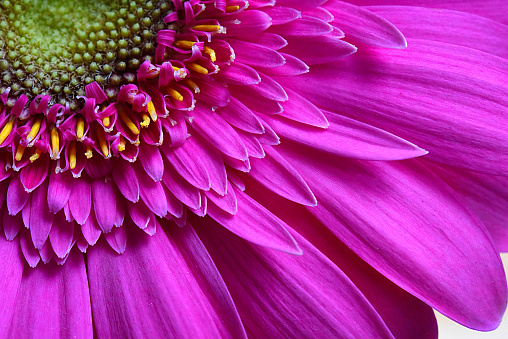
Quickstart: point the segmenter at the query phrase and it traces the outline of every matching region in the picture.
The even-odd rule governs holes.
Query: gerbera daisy
[[[465,326],[482,331],[496,328],[506,307],[507,286],[497,249],[506,249],[507,153],[506,117],[508,102],[507,26],[498,22],[507,6],[498,1],[421,3],[399,1],[396,6],[358,7],[362,5],[393,5],[395,1],[367,1],[355,4],[332,0],[112,1],[3,1],[0,19],[0,200],[3,236],[0,240],[0,336],[55,337],[359,337],[436,337],[438,331],[432,307]]]

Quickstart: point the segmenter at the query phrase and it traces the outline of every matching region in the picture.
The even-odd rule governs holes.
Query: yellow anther
[[[140,126],[143,128],[147,128],[149,125],[151,120],[149,115],[143,112],[142,114],[141,112],[142,121],[140,122]]]
[[[93,157],[93,150],[92,146],[88,145],[86,147],[85,157],[86,155],[87,159],[89,159]]]
[[[97,126],[96,130],[97,136],[99,140],[99,145],[103,154],[106,158],[109,156],[109,146],[107,141],[104,135],[104,132],[101,126]]]
[[[42,120],[42,118],[39,118],[35,120],[29,133],[26,138],[26,140],[30,142],[31,141],[36,137],[39,132],[41,126]]]
[[[138,128],[135,124],[131,119],[127,113],[124,108],[119,108],[118,111],[119,116],[122,121],[124,122],[127,127],[133,134],[138,135],[140,132]]]
[[[226,11],[227,13],[231,13],[239,10],[240,8],[241,7],[237,5],[235,6],[228,6],[226,7]]]
[[[110,123],[110,117],[104,117],[102,120],[104,127],[109,127]]]
[[[7,122],[0,133],[0,146],[6,140],[12,130],[14,122],[14,120],[12,119]]]
[[[34,154],[31,155],[29,159],[31,163],[32,162],[33,162],[37,160],[40,156],[42,154],[42,150],[38,149],[36,149],[34,153]]]
[[[121,152],[125,150],[126,148],[126,142],[124,137],[122,136],[120,136],[120,140],[118,146],[118,151]]]
[[[70,169],[74,169],[76,166],[77,161],[76,148],[76,143],[77,142],[73,141],[69,143],[69,154],[68,152],[69,160],[69,165]]]
[[[178,72],[181,68],[174,66],[172,66],[173,71],[174,71]]]
[[[196,72],[204,75],[208,74],[208,70],[202,66],[196,63],[189,63],[187,66],[187,68]]]
[[[209,32],[216,32],[221,30],[221,26],[219,25],[197,25],[191,28],[198,31]]]
[[[204,50],[204,52],[210,56],[210,60],[213,62],[215,62],[217,60],[215,51],[211,48],[207,46],[205,46],[203,50]]]
[[[15,158],[16,161],[21,161],[22,158],[24,154],[26,147],[25,147],[20,144],[19,144],[16,151]]]
[[[166,93],[170,95],[171,97],[180,102],[184,100],[183,96],[177,91],[174,89],[170,87],[169,87],[167,88],[166,89]]]
[[[58,131],[54,126],[51,131],[51,139],[52,151],[53,157],[56,157],[59,151],[60,146],[59,139],[59,135]]]
[[[193,81],[189,79],[185,79],[184,81],[185,85],[186,85],[191,88],[194,92],[195,93],[199,93],[200,91],[200,89],[198,85]]]
[[[81,117],[80,116],[77,120],[76,131],[76,135],[78,139],[84,138],[83,137],[84,135],[85,123],[84,119]]]
[[[152,101],[149,101],[147,105],[147,109],[151,119],[155,122],[157,119],[157,114],[154,105]]]
[[[174,46],[180,48],[187,49],[191,49],[194,44],[196,44],[196,42],[187,40],[177,40],[176,42],[175,40]]]

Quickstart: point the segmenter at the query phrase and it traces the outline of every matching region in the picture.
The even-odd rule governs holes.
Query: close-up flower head
[[[438,338],[435,311],[472,330],[491,331],[499,326],[507,305],[507,284],[500,253],[508,249],[508,1],[499,0],[0,0],[0,338]]]

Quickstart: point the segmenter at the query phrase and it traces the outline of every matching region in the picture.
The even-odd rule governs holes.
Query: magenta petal
[[[7,192],[6,199],[6,204],[10,215],[15,215],[21,211],[27,202],[30,196],[30,194],[26,192],[19,178],[20,177],[13,177],[10,182]]]
[[[222,196],[212,191],[205,191],[204,193],[208,199],[221,209],[233,215],[237,213],[238,209],[235,191],[231,186],[229,186],[226,195]]]
[[[199,208],[200,204],[200,193],[199,189],[194,186],[190,184],[184,179],[170,166],[166,166],[163,178],[164,185],[168,188],[170,192],[184,204],[192,208]]]
[[[98,224],[104,233],[110,232],[114,225],[116,220],[117,198],[114,186],[110,179],[97,179],[92,184],[92,193],[93,205]]]
[[[415,143],[429,151],[429,159],[476,171],[497,174],[508,173],[508,131],[504,128],[508,103],[508,61],[476,50],[443,43],[413,39],[407,50],[366,48],[343,62],[332,65],[314,67],[311,76],[304,75],[292,84],[284,84],[308,98],[318,106],[373,125]],[[323,82],[331,84],[323,91]]]
[[[106,240],[113,250],[119,254],[121,254],[125,252],[127,240],[127,236],[126,229],[127,225],[124,225],[120,227],[114,227],[109,233],[105,233],[105,238]]]
[[[281,146],[285,157],[298,164],[299,171],[312,188],[319,202],[318,206],[309,210],[341,240],[364,260],[392,281],[457,322],[476,329],[487,330],[496,328],[506,307],[507,287],[501,261],[489,235],[477,217],[464,208],[454,192],[435,175],[425,169],[415,160],[400,162],[363,162],[341,159],[321,153],[302,155],[298,149]],[[447,267],[441,271],[435,267]],[[370,213],[363,213],[367,207]]]
[[[346,37],[354,42],[356,41],[374,46],[392,48],[405,48],[407,44],[405,39],[401,32],[392,23],[368,10],[362,8],[342,1],[334,0],[327,2],[325,7],[337,19],[336,26],[346,33]],[[404,16],[405,12],[402,13],[398,15]]]
[[[472,172],[449,166],[426,162],[425,165],[438,175],[458,193],[459,193],[472,209],[480,218],[483,222],[491,235],[500,252],[508,252],[508,177],[504,176],[495,176]]]
[[[0,262],[0,300],[3,300],[0,304],[0,337],[6,338],[11,327],[12,327],[11,320],[14,313],[14,306],[17,299],[18,292],[22,277],[24,264],[18,240],[11,242],[0,236],[0,258],[3,258]]]
[[[48,173],[49,163],[49,157],[43,156],[39,161],[29,164],[21,169],[20,179],[27,192],[31,192],[41,184],[46,178]]]
[[[436,10],[433,8],[426,8],[410,6],[380,6],[378,7],[368,7],[368,10],[377,14],[388,20],[401,30],[406,37],[411,38],[416,38],[449,43],[472,48],[502,57],[508,58],[508,47],[505,38],[508,34],[508,26],[474,14],[450,10]],[[405,15],[400,15],[402,11]]]
[[[139,180],[143,183],[140,187],[140,196],[143,201],[150,210],[159,217],[164,217],[167,213],[167,205],[165,196],[163,188],[161,182],[154,182],[147,174],[142,172],[141,170],[137,170],[136,173]]]
[[[83,180],[76,180],[73,182],[73,186],[71,194],[69,198],[69,205],[72,215],[78,224],[83,224],[90,214],[91,208],[91,185],[87,181]]]
[[[293,254],[301,254],[301,251],[294,239],[286,229],[285,223],[267,210],[246,194],[234,188],[239,211],[234,215],[228,213],[211,203],[208,210],[208,215],[227,229],[233,233],[253,243]]]
[[[289,23],[283,25],[277,26],[272,26],[269,31],[273,33],[278,34],[285,37],[289,36],[302,37],[313,37],[325,35],[332,32],[333,28],[330,24],[320,19],[305,15],[302,16],[302,17]],[[343,24],[342,17],[340,22],[341,26]]]
[[[265,117],[266,121],[283,137],[297,143],[344,157],[368,160],[399,160],[417,157],[427,154],[428,152],[407,141],[382,130],[352,119],[335,114],[326,114],[330,125],[328,129],[324,130],[301,124],[277,117]]]
[[[22,216],[21,213],[20,213],[15,216],[11,216],[8,212],[7,208],[3,208],[2,217],[2,221],[3,229],[5,236],[7,240],[11,241],[15,238],[23,224]]]
[[[158,147],[142,143],[139,146],[140,150],[139,155],[139,159],[146,173],[151,178],[155,181],[159,181],[162,179],[162,175],[164,171],[164,167],[163,160]],[[119,175],[125,176],[125,172]]]
[[[201,219],[193,222],[198,224],[197,231],[210,252],[228,286],[249,336],[253,338],[277,338],[281,337],[298,338],[392,338],[391,334],[377,313],[353,283],[330,261],[303,238],[295,234],[304,249],[303,256],[292,256],[248,243],[227,232],[215,223]]]
[[[276,51],[270,48],[260,45],[248,42],[236,40],[228,40],[228,41],[235,52],[235,62],[239,62],[251,66],[256,67],[256,66],[260,67],[271,68],[278,67],[283,65],[285,61],[284,57]]]
[[[71,176],[69,172],[65,172],[55,173],[55,171],[51,171],[48,188],[48,194],[47,198],[49,211],[56,214],[59,211],[64,208],[68,201],[71,191],[71,187],[74,183]]]
[[[314,38],[294,38],[288,39],[288,46],[284,47],[281,51],[285,53],[293,55],[309,65],[313,65],[332,62],[356,52],[356,47],[338,38],[327,36],[321,36]]]
[[[136,174],[132,168],[131,164],[125,161],[117,161],[113,167],[113,178],[118,189],[123,196],[128,200],[134,203],[139,200],[139,183]]]
[[[93,246],[97,241],[102,233],[102,231],[98,224],[94,213],[91,213],[87,219],[81,226],[81,231],[83,236],[88,243],[89,244]]]
[[[47,200],[47,190],[48,184],[45,182],[37,188],[31,195],[29,228],[35,248],[40,249],[48,237],[52,226],[55,215],[49,211]]]
[[[72,247],[73,241],[74,231],[75,225],[74,221],[70,222],[66,221],[63,213],[57,213],[55,216],[49,237],[50,242],[54,252],[59,258],[64,258],[70,251]]]
[[[221,116],[204,107],[197,106],[195,111],[192,114],[194,117],[192,125],[197,132],[220,151],[229,156],[239,160],[246,160],[248,156],[245,147],[235,131]],[[217,133],[217,131],[221,131],[221,133]]]
[[[37,250],[34,246],[28,230],[24,228],[21,228],[20,237],[19,236],[20,242],[20,247],[24,257],[29,266],[33,268],[37,266],[41,258]]]
[[[128,236],[128,250],[122,255],[117,255],[103,241],[93,251],[89,251],[87,263],[94,322],[98,337],[165,337],[169,334],[176,337],[214,338],[221,337],[230,337],[241,338],[245,337],[244,330],[230,296],[208,253],[190,226],[179,230],[173,227],[169,237],[160,229],[150,238],[134,228]],[[185,321],[173,321],[176,319],[185,319]]]
[[[89,338],[93,337],[90,301],[86,271],[82,254],[75,249],[69,257],[65,265],[60,267],[53,263],[42,265],[36,269],[25,270],[18,294],[24,297],[18,297],[10,330],[9,337],[31,337],[64,338],[68,337]]]
[[[311,190],[297,171],[273,148],[269,146],[264,146],[266,157],[260,160],[252,158],[252,168],[249,174],[252,178],[270,190],[292,201],[309,206],[315,206],[317,202]]]

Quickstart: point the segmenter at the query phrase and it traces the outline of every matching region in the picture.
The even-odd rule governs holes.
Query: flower
[[[436,337],[437,329],[432,307],[464,325],[481,331],[496,328],[506,307],[507,291],[498,249],[506,249],[506,135],[503,123],[506,111],[506,26],[488,18],[497,14],[484,5],[480,16],[474,14],[479,5],[440,2],[409,6],[376,6],[366,8],[335,0],[171,1],[123,1],[106,6],[93,1],[71,2],[58,8],[50,2],[2,2],[0,129],[2,224],[5,239],[0,237],[1,277],[0,336],[162,337]]]

